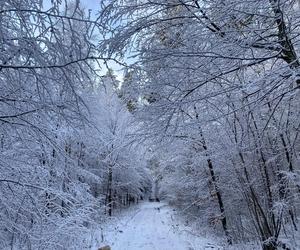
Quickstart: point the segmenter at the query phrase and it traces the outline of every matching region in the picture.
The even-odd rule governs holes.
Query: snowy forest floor
[[[100,246],[109,245],[114,250],[188,250],[219,249],[228,249],[223,247],[221,242],[218,244],[218,240],[206,236],[202,237],[193,232],[191,228],[181,223],[173,208],[164,203],[150,202],[145,202],[138,205],[133,209],[127,211],[119,217],[114,219],[106,226],[104,230],[95,234],[92,246],[92,250],[97,250]],[[258,248],[250,248],[254,250]]]

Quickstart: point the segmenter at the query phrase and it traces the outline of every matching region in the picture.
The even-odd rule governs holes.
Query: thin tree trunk
[[[221,214],[222,217],[221,218],[222,227],[224,231],[228,244],[232,244],[232,239],[229,232],[227,222],[227,218],[225,213],[225,209],[223,200],[222,195],[220,191],[217,183],[217,179],[215,173],[212,161],[207,152],[207,146],[203,134],[201,130],[200,133],[202,140],[202,145],[204,150],[205,150],[207,158],[207,162],[211,179],[215,193],[217,197],[219,207]]]
[[[108,215],[111,216],[112,216],[112,199],[113,201],[112,192],[112,167],[110,164],[109,168],[108,177],[108,191],[107,189],[108,195]]]
[[[215,174],[214,167],[211,158],[209,157],[208,150],[205,138],[204,137],[201,126],[199,124],[199,130],[201,139],[201,143],[204,150],[207,158],[207,162],[210,175],[212,183],[216,196],[217,196],[218,204],[221,214],[221,219],[222,227],[224,231],[228,244],[232,244],[232,239],[228,229],[227,218],[225,212],[225,208],[221,192],[220,191],[217,182],[217,178]],[[199,116],[197,112],[196,107],[194,107],[194,108],[196,115],[196,120],[199,121]]]

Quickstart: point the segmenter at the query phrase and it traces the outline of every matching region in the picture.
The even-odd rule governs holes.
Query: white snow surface
[[[165,203],[151,202],[144,202],[134,209],[136,210],[132,210],[117,220],[112,222],[104,227],[105,229],[95,235],[98,240],[95,240],[92,249],[95,250],[102,246],[109,245],[112,250],[181,250],[224,249],[217,245],[213,239],[205,238],[195,234],[189,227],[184,225],[177,220],[174,210]],[[98,235],[102,233],[102,237]]]

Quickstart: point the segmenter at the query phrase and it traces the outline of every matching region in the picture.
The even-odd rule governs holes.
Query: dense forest
[[[93,249],[89,241],[91,233],[100,230],[102,234],[111,218],[150,200],[157,204],[160,200],[178,212],[178,216],[192,227],[194,233],[206,232],[219,239],[224,249],[246,249],[246,244],[252,244],[250,249],[276,250],[300,248],[300,95],[300,0],[103,0],[99,1],[77,0],[0,0],[0,249]]]

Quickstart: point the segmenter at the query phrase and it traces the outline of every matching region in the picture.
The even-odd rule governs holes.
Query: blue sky
[[[84,6],[87,10],[90,9],[92,10],[92,17],[96,14],[100,7],[100,4],[101,0],[80,0],[82,6]],[[123,71],[119,69],[122,67],[114,62],[108,62],[109,66],[114,70],[114,73],[119,81],[122,81],[123,79]],[[104,66],[103,69],[103,74],[106,73],[107,70]]]
[[[80,0],[81,5],[85,7],[87,9],[92,9],[94,14],[95,14],[95,12],[99,9],[101,0]],[[52,1],[50,0],[44,0],[43,2],[44,8],[50,7],[51,6],[50,2]]]
[[[82,0],[80,1],[82,5],[88,9],[92,9],[94,14],[95,14],[95,12],[99,9],[100,5],[100,1],[102,0]]]
[[[97,13],[100,8],[100,2],[103,0],[80,0],[81,5],[87,10],[90,9],[92,10],[91,18],[93,19]],[[118,80],[122,81],[123,77],[123,71],[121,70],[121,66],[112,61],[108,63],[110,68],[114,70],[115,75],[116,75]],[[49,8],[51,5],[51,0],[44,0],[43,3],[45,9]],[[103,64],[103,74],[105,74],[107,70],[105,66]],[[68,0],[71,1],[73,0]]]

